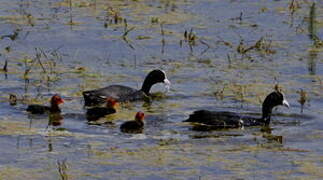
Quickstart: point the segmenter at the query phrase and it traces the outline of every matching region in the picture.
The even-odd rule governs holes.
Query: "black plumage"
[[[203,124],[213,128],[212,129],[235,128],[246,126],[258,126],[269,125],[272,112],[273,108],[279,105],[283,105],[289,107],[288,103],[285,99],[283,93],[276,91],[274,91],[267,96],[264,101],[262,105],[262,117],[260,118],[251,117],[247,116],[243,116],[239,114],[233,112],[217,111],[201,110],[193,112],[185,122],[191,122]]]
[[[26,110],[26,111],[31,113],[32,114],[36,114],[53,113],[60,113],[61,111],[59,107],[59,103],[60,104],[64,103],[64,101],[60,96],[56,95],[53,95],[50,101],[50,106],[47,106],[35,104],[29,105]]]
[[[157,83],[165,83],[169,87],[170,83],[166,76],[165,72],[157,69],[152,71],[146,76],[141,89],[139,90],[129,87],[121,85],[113,85],[98,89],[83,92],[83,96],[85,101],[85,106],[92,106],[101,104],[105,102],[106,98],[110,97],[115,99],[119,102],[142,100],[149,99],[149,92],[152,86]]]
[[[117,101],[111,98],[108,98],[107,100],[106,107],[95,107],[88,109],[87,108],[86,117],[88,121],[95,121],[107,115],[116,113],[116,111],[115,106],[117,105]]]
[[[120,130],[125,133],[142,133],[144,128],[144,113],[142,112],[138,112],[136,115],[135,120],[131,121],[128,121],[124,123],[120,126]]]

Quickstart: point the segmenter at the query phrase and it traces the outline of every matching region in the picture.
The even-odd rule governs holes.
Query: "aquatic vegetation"
[[[68,168],[66,161],[67,160],[62,160],[64,161],[57,161],[58,170],[60,177],[61,180],[67,180],[69,179],[68,176],[67,172],[66,172]]]
[[[47,175],[46,174],[42,174],[42,170],[40,169],[27,169],[14,167],[10,166],[5,166],[7,167],[0,167],[0,178],[3,179],[21,179],[25,178],[34,179],[41,179],[46,178]]]
[[[28,128],[27,123],[15,122],[6,121],[2,120],[0,126],[0,134],[3,135],[33,135],[37,133],[37,131],[36,129],[32,129]]]
[[[295,13],[296,10],[300,8],[300,4],[299,0],[290,0],[290,2],[288,8],[293,16],[294,12]]]
[[[303,113],[303,111],[304,105],[307,100],[307,93],[302,89],[299,91],[298,92],[300,96],[299,100],[298,101],[301,105],[301,113]]]
[[[309,24],[308,29],[310,38],[315,41],[320,38],[317,37],[316,19],[316,7],[314,2],[310,8],[309,19]]]

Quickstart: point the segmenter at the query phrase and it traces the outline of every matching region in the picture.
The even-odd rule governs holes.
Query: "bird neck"
[[[147,95],[149,95],[149,92],[153,84],[153,82],[147,78],[146,78],[143,83],[141,90],[142,91]]]
[[[50,110],[50,112],[60,112],[60,109],[57,103],[51,103]]]
[[[262,114],[262,118],[260,119],[266,124],[264,125],[269,125],[271,117],[272,109],[272,107],[263,106]]]
[[[135,119],[136,123],[140,125],[141,126],[145,125],[144,124],[143,120],[141,119]]]

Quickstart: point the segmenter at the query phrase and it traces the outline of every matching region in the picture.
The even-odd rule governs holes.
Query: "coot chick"
[[[26,110],[26,111],[31,113],[34,114],[54,113],[58,113],[62,111],[60,109],[58,105],[64,103],[64,100],[58,95],[53,95],[50,101],[50,106],[47,106],[35,104],[29,105]]]
[[[215,111],[201,110],[193,112],[185,122],[189,122],[200,123],[207,126],[211,129],[235,128],[246,126],[269,126],[272,110],[273,108],[279,105],[285,106],[289,108],[289,104],[285,98],[283,93],[276,91],[274,91],[267,96],[264,101],[262,105],[262,118],[257,118],[240,115],[236,113],[232,112],[227,112],[221,111],[219,112]]]
[[[83,92],[83,96],[85,101],[85,106],[92,106],[104,103],[106,99],[106,98],[111,97],[115,99],[119,102],[133,101],[140,100],[145,100],[150,94],[149,92],[152,86],[157,83],[164,83],[168,89],[170,85],[170,81],[168,80],[165,72],[161,70],[157,69],[156,69],[148,73],[142,85],[142,88],[139,90],[129,87],[121,85],[112,85],[102,88]]]
[[[124,123],[120,126],[120,130],[125,133],[142,133],[144,125],[144,113],[142,112],[137,112],[136,117],[135,115],[135,120],[131,121],[128,121]]]
[[[106,107],[95,107],[87,110],[86,115],[87,120],[90,121],[95,121],[107,115],[111,114],[116,113],[116,111],[115,106],[117,105],[117,101],[116,100],[112,98],[108,98],[107,100]]]

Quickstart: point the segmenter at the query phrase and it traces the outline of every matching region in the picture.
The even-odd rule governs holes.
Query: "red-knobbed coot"
[[[115,108],[117,104],[117,101],[115,99],[111,98],[107,98],[107,100],[106,107],[96,107],[88,109],[86,113],[86,118],[90,121],[94,121],[100,119],[100,118],[110,114],[116,113],[116,109]]]
[[[142,100],[146,98],[150,95],[149,92],[152,86],[157,83],[165,83],[165,84],[167,88],[168,89],[170,85],[170,81],[168,80],[165,72],[161,70],[157,69],[156,69],[152,71],[146,76],[146,77],[142,85],[142,88],[139,90],[129,87],[121,85],[113,85],[98,89],[83,92],[83,96],[85,101],[85,106],[92,106],[104,103],[106,99],[106,98],[111,97],[115,99],[119,102]]]
[[[135,118],[136,119],[132,121],[128,121],[124,123],[120,126],[120,130],[125,133],[142,133],[144,126],[144,116],[145,116],[143,112],[137,112]]]
[[[53,95],[50,101],[50,106],[47,106],[35,104],[29,105],[26,110],[26,111],[31,113],[34,114],[54,113],[58,113],[62,111],[60,109],[58,105],[64,103],[64,100],[58,95]]]
[[[262,105],[262,117],[258,118],[243,116],[233,112],[225,112],[221,111],[219,112],[215,111],[201,110],[193,112],[185,122],[189,122],[200,123],[211,127],[210,129],[234,128],[246,126],[260,126],[269,125],[271,116],[272,110],[275,106],[281,105],[289,107],[289,104],[285,98],[283,93],[276,91],[274,91],[267,96],[264,101]]]

